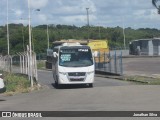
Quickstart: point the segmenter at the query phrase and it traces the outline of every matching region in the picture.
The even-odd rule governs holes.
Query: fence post
[[[21,55],[23,55],[22,58],[22,62],[23,60],[22,65],[22,71],[24,75],[25,72],[25,68],[24,61],[25,63],[24,57],[24,53]]]
[[[99,58],[98,67],[99,70],[100,68],[100,50],[99,52],[99,56],[98,54]]]
[[[110,58],[109,63],[109,72],[113,71],[111,69],[111,55],[109,50],[109,60]]]
[[[121,75],[123,75],[123,65],[122,56],[122,52],[121,50],[120,61],[120,66],[121,70],[119,71],[121,71]]]
[[[10,72],[12,72],[12,67],[13,61],[12,60],[12,56],[10,56]]]
[[[115,49],[114,63],[115,73],[117,73],[117,54]]]
[[[24,74],[27,74],[27,61],[26,56],[26,52],[24,52]]]
[[[29,52],[29,46],[27,44],[27,57],[28,61],[27,59],[28,63],[28,78],[30,81],[30,70],[29,59],[30,61]]]
[[[105,56],[106,58],[105,54],[105,50],[104,53],[104,63],[103,61],[104,72],[106,69],[105,70],[106,66],[105,68],[106,61]]]
[[[37,62],[36,53],[34,53],[35,66],[35,77],[37,82],[38,82],[38,78],[37,69]]]
[[[17,54],[20,56],[20,71],[22,74],[22,60],[21,53]]]

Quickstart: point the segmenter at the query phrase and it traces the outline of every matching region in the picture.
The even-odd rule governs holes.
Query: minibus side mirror
[[[95,51],[92,53],[93,57],[98,57],[98,51]]]
[[[54,58],[58,57],[58,53],[57,52],[53,52],[53,56]]]

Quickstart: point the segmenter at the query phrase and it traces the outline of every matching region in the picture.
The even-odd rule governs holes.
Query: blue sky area
[[[45,24],[61,24],[70,25],[83,26],[87,24],[86,8],[89,8],[89,13],[90,25],[96,26],[113,27],[119,26],[122,27],[131,27],[135,29],[140,28],[156,28],[160,29],[160,15],[157,14],[157,12],[156,8],[154,8],[152,4],[152,0],[30,0],[31,14],[31,22],[32,26],[35,26]],[[11,23],[22,23],[26,25],[28,24],[28,0],[8,0],[8,14],[9,18],[8,22]],[[7,20],[7,0],[0,0],[0,25],[5,25]],[[36,11],[36,9],[40,9],[40,11]]]

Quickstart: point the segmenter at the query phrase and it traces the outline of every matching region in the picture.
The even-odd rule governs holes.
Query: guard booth
[[[148,56],[158,55],[159,57],[160,53],[160,38],[156,38],[152,39],[142,39],[131,41],[129,47],[129,51],[130,55],[150,55]]]

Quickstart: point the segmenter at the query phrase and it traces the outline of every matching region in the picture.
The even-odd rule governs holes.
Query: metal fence
[[[117,51],[113,51],[108,53],[103,52],[102,54],[102,52],[100,53],[99,51],[98,56],[99,57],[95,57],[95,68],[97,71],[101,71],[113,74],[116,74],[123,75],[123,66],[122,55],[122,51],[118,52]]]
[[[30,59],[29,55],[29,51],[27,52],[20,52],[15,55],[0,56],[0,70],[12,73],[19,73],[28,75],[29,80],[31,76],[32,77],[37,81],[38,81],[37,68],[36,54],[33,51],[32,54],[32,59],[31,59]],[[31,70],[30,67],[29,62],[33,64],[31,66],[32,68]],[[32,62],[30,62],[30,60],[32,60]]]

